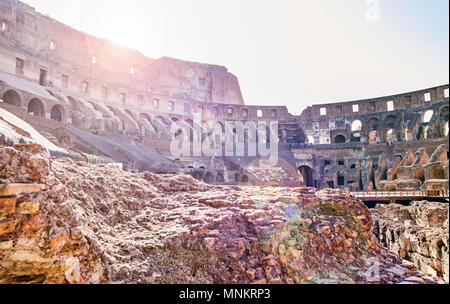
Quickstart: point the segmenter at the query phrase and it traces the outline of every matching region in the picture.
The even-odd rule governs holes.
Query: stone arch
[[[313,187],[314,183],[313,178],[313,171],[309,166],[303,165],[304,166],[300,166],[297,168],[299,175],[301,186],[306,187]]]
[[[361,120],[357,119],[353,121],[351,127],[351,131],[354,132],[358,132],[362,130],[362,124]]]
[[[344,135],[340,134],[339,134],[337,135],[336,135],[334,139],[334,143],[338,144],[343,143],[347,142],[346,141],[346,137]]]
[[[249,181],[249,180],[248,176],[244,174],[245,175],[240,176],[239,181],[242,183],[248,183]]]
[[[390,115],[386,115],[383,119],[383,126],[385,130],[394,129],[395,127],[395,123],[396,117],[395,115],[389,114]]]
[[[434,115],[434,111],[432,110],[427,110],[423,112],[422,117],[422,123],[429,123],[433,117]]]
[[[32,115],[40,117],[44,117],[45,115],[45,109],[44,104],[41,99],[34,97],[30,99],[30,100],[28,103],[27,112]]]
[[[14,105],[19,107],[22,106],[23,102],[23,98],[21,94],[17,91],[12,89],[8,89],[10,90],[5,91],[2,97],[4,103]]]
[[[430,174],[429,179],[445,179],[445,177],[444,168],[440,165],[435,165],[430,168]]]
[[[159,115],[155,117],[155,120],[157,120],[163,124],[163,125],[168,126],[168,122],[163,116]]]
[[[371,132],[369,131],[377,130],[379,126],[379,118],[377,117],[372,117],[367,120],[366,125],[367,133]]]
[[[171,121],[175,123],[180,121],[180,118],[176,116],[172,116],[171,118],[170,116]]]
[[[55,121],[62,122],[65,117],[64,112],[65,112],[61,105],[56,105],[54,106],[53,106],[50,112],[50,119]]]

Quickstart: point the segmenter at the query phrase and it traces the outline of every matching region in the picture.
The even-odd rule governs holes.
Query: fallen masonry
[[[317,192],[311,188],[211,186],[184,174],[160,175],[148,172],[133,174],[108,165],[91,164],[66,158],[50,158],[43,151],[22,147],[0,147],[0,189],[16,189],[0,194],[0,283],[222,283],[290,284],[313,283],[438,283],[439,279],[416,270],[414,266],[386,250],[372,232],[372,214],[364,204],[339,190],[326,189]]]
[[[449,281],[449,205],[443,203],[423,201],[412,202],[410,206],[403,206],[398,204],[380,205],[374,210],[374,226],[373,231],[379,239],[389,250],[402,258],[413,262],[414,266],[426,273],[443,278],[447,284]]]

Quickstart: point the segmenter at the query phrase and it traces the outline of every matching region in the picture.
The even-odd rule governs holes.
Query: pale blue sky
[[[139,50],[151,58],[166,56],[199,62],[223,65],[238,77],[246,104],[257,105],[287,105],[291,113],[298,114],[309,105],[320,103],[344,101],[394,94],[449,83],[449,0],[379,0],[379,18],[374,21],[366,16],[373,16],[375,0],[232,0],[23,0],[41,12],[48,15],[77,29]]]

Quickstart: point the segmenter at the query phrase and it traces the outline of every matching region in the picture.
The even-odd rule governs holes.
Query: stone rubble
[[[43,152],[31,147],[0,147],[0,190],[14,187],[15,191],[3,191],[0,200],[0,283],[231,283],[277,284],[324,283],[436,283],[440,280],[420,273],[409,263],[402,260],[382,247],[372,232],[372,214],[364,204],[339,190],[324,190],[317,192],[310,188],[214,186],[206,184],[186,175],[160,175],[148,172],[135,174],[107,165],[87,163],[66,158],[51,159]]]
[[[402,258],[410,261],[419,269],[423,272],[433,276],[442,278],[447,284],[449,281],[449,207],[448,203],[444,203],[423,201],[415,201],[408,206],[398,205],[400,204],[379,205],[373,210],[374,222],[374,226],[373,231],[382,243],[392,252]]]

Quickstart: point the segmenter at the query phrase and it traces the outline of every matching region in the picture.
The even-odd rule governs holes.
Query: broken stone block
[[[0,217],[3,216],[7,216],[13,214],[15,211],[16,203],[17,199],[15,198],[0,198]]]
[[[0,196],[13,196],[25,193],[32,193],[39,192],[47,188],[46,187],[46,186],[42,184],[9,184],[7,185],[3,185],[3,187],[0,186]]]
[[[25,202],[18,205],[18,211],[20,214],[27,215],[34,214],[38,212],[40,207],[40,202],[36,201],[31,201],[33,202]]]

